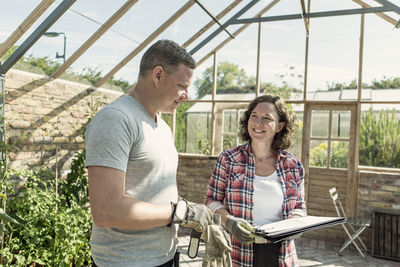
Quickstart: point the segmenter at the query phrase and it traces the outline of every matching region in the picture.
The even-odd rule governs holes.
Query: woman
[[[206,205],[216,213],[221,214],[222,224],[226,226],[231,235],[233,251],[231,255],[234,266],[298,266],[294,240],[290,239],[276,244],[266,243],[266,239],[255,238],[249,230],[254,226],[300,216],[306,216],[306,210],[304,196],[304,170],[300,161],[294,156],[283,150],[291,145],[294,134],[294,117],[287,107],[283,99],[275,96],[264,95],[252,100],[240,121],[240,138],[248,143],[222,152],[218,159],[213,171],[206,198]]]

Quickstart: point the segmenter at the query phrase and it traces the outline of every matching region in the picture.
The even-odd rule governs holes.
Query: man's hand
[[[213,217],[212,211],[208,207],[203,204],[189,203],[185,200],[181,199],[174,205],[173,218],[172,223],[178,223],[183,226],[191,228],[198,232],[202,232],[206,229],[208,225],[212,223]]]
[[[232,252],[231,240],[229,234],[225,231],[221,225],[212,224],[214,225],[209,225],[203,233],[201,237],[205,244],[205,252],[202,263],[202,267],[218,267],[222,266],[227,267],[231,267],[232,263],[230,255],[230,252]]]
[[[226,226],[228,230],[232,235],[237,240],[242,243],[250,243],[254,242],[255,238],[255,236],[252,232],[253,227],[245,220],[241,218],[237,218],[231,215],[229,215],[226,222]]]

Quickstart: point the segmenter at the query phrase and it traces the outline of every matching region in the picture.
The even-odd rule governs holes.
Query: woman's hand
[[[231,215],[230,214],[227,218],[226,222],[226,226],[231,235],[240,242],[243,243],[251,243],[255,241],[255,234],[252,233],[253,227],[245,220],[241,218],[237,218]]]

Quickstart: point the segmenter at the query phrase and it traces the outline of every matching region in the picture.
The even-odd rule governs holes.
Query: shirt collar
[[[254,157],[250,143],[251,142],[246,142],[248,143],[243,144],[241,148],[241,150],[245,152]],[[289,155],[286,151],[278,150],[278,155],[276,161],[278,162],[285,159],[289,157]]]

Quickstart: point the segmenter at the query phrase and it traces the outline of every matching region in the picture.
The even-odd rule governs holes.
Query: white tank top
[[[283,201],[283,193],[279,179],[279,178],[275,170],[275,172],[269,176],[261,176],[255,175],[254,187],[253,202],[253,222],[254,226],[257,226],[278,221],[282,219],[281,217]]]

